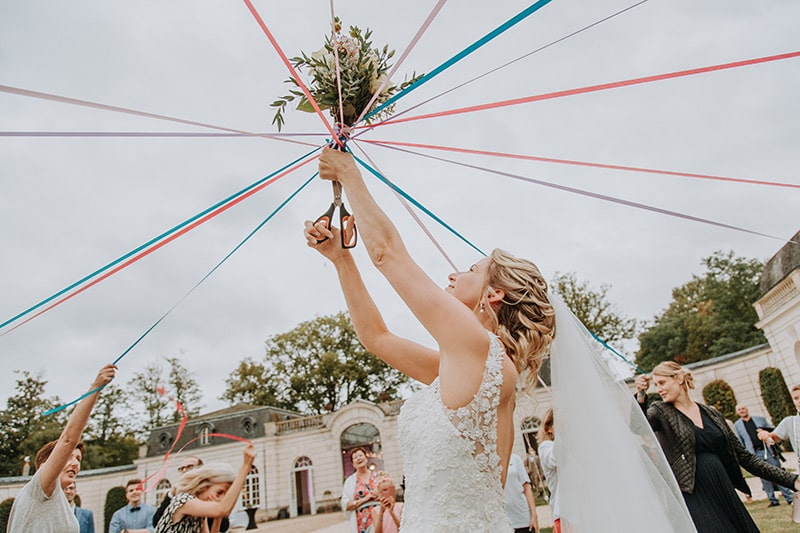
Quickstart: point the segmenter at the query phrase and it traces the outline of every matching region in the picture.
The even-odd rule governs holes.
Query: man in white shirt
[[[536,513],[536,507],[531,485],[531,481],[521,458],[515,454],[511,454],[508,467],[506,482],[504,490],[506,510],[507,515],[515,533],[538,533],[538,517]]]

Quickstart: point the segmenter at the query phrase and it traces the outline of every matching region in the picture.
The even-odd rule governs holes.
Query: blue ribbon
[[[112,363],[116,364],[125,356],[169,315],[176,308],[193,292],[267,223],[301,191],[317,177],[318,173],[315,173],[281,203],[257,226],[238,244],[227,254],[185,294],[165,313],[140,336],[120,355]],[[42,413],[43,417],[60,411],[103,389],[104,385],[89,391],[72,401],[51,409],[47,410]]]
[[[391,105],[403,96],[409,93],[473,52],[543,7],[552,0],[540,0],[496,28],[439,66],[429,73],[424,75],[418,80],[398,93],[382,104],[364,118],[366,120]]]
[[[301,161],[320,149],[322,147],[318,147],[269,175],[219,202],[161,234],[131,251],[72,284],[22,312],[0,324],[0,329],[21,318],[58,297],[109,269],[166,237],[188,225],[221,206],[242,195],[278,174],[284,170]]]
[[[374,169],[361,159],[353,155],[356,161],[381,181],[425,213],[449,231],[483,256],[487,256],[485,253],[454,229],[424,206],[379,172]]]

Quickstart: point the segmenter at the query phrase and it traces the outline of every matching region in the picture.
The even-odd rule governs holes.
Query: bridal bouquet
[[[327,36],[323,47],[309,56],[302,52],[300,56],[290,59],[298,72],[308,68],[311,79],[308,85],[309,91],[321,110],[329,110],[336,124],[342,122],[345,128],[354,126],[356,121],[387,78],[390,67],[389,61],[396,53],[386,45],[381,49],[373,47],[371,39],[372,33],[369,29],[363,32],[357,26],[350,26],[348,36],[341,33],[342,25],[340,19],[335,17],[332,36]],[[284,81],[293,86],[288,95],[281,97],[271,104],[276,110],[273,120],[279,131],[285,122],[284,113],[287,105],[297,100],[296,109],[307,112],[314,112],[314,108],[301,90],[294,77]],[[418,80],[421,76],[412,75],[411,79],[404,81],[398,86],[388,81],[365,114],[371,112],[398,92]],[[395,105],[391,105],[369,118],[367,123],[390,116]],[[337,56],[341,81],[341,111],[336,61]]]

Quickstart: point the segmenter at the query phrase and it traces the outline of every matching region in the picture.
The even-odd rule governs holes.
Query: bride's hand
[[[335,263],[338,258],[350,252],[342,248],[340,240],[340,230],[333,225],[329,230],[322,221],[315,224],[308,220],[304,224],[304,234],[308,246],[316,250],[325,257]],[[323,239],[327,239],[322,242],[317,242]]]
[[[319,174],[322,179],[339,181],[344,184],[354,177],[360,177],[360,173],[351,154],[327,147],[323,149],[319,162]]]

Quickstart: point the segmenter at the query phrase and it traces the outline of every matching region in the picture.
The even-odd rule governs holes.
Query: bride
[[[357,218],[363,241],[375,267],[384,275],[401,298],[438,344],[438,349],[429,348],[390,333],[365,286],[350,251],[341,247],[339,230],[322,222],[305,224],[306,243],[330,260],[335,266],[355,330],[365,348],[410,377],[428,386],[406,401],[397,422],[406,479],[405,505],[401,526],[403,533],[439,531],[510,531],[504,507],[503,486],[514,441],[514,395],[520,372],[533,379],[555,335],[555,312],[548,299],[546,282],[534,264],[497,250],[465,271],[451,274],[444,290],[435,284],[410,257],[396,228],[370,195],[352,155],[326,148],[320,158],[319,169],[322,179],[340,181]]]

